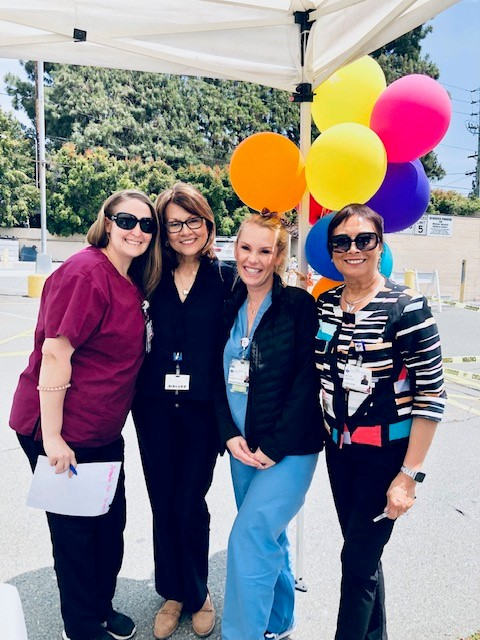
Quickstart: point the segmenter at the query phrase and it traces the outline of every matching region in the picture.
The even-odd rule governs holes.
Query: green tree
[[[28,223],[30,216],[34,215],[39,203],[39,194],[35,184],[35,159],[32,141],[27,138],[20,124],[16,119],[0,110],[0,227],[17,226]]]
[[[465,216],[480,215],[480,198],[467,197],[455,191],[451,190],[446,191],[439,189],[432,189],[429,206],[427,210],[427,214],[434,214],[454,216]]]
[[[178,179],[193,185],[206,197],[213,211],[218,235],[227,236],[234,235],[245,217],[250,210],[241,202],[231,186],[227,169],[217,166],[212,168],[204,165],[192,165],[187,167],[180,168],[177,173]]]
[[[118,190],[134,187],[124,163],[111,156],[103,149],[90,150],[82,154],[77,154],[73,144],[66,144],[57,152],[50,156],[50,169],[47,175],[47,229],[52,233],[65,236],[75,233],[85,233],[96,217],[98,211],[104,200],[112,193]]]

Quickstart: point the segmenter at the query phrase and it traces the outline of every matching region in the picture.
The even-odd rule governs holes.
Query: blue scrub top
[[[233,359],[249,359],[252,340],[257,327],[266,311],[270,306],[272,301],[272,291],[270,290],[265,297],[256,314],[251,331],[249,344],[245,349],[241,345],[241,339],[247,336],[247,309],[248,303],[247,298],[240,308],[231,330],[229,338],[225,346],[223,359],[224,377],[226,386],[228,402],[232,417],[241,434],[245,437],[245,422],[247,406],[248,393],[236,392],[232,391],[232,385],[228,384],[228,375],[230,363]]]

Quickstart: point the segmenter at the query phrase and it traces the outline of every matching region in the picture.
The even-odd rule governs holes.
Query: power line
[[[439,146],[441,146],[450,148],[465,151],[474,153],[473,152],[475,151],[472,149],[464,148],[452,145],[444,144],[446,143],[439,143],[438,147]]]

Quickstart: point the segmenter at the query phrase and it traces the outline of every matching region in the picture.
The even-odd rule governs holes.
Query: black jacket
[[[245,430],[247,443],[253,452],[259,447],[269,457],[278,463],[286,455],[306,455],[322,450],[324,437],[323,420],[319,403],[319,378],[314,361],[314,342],[318,327],[315,302],[311,295],[302,289],[283,286],[280,278],[275,274],[272,295],[272,303],[263,316],[253,336],[250,356],[249,385]],[[216,396],[216,411],[222,442],[241,434],[232,420],[224,385],[218,386]],[[225,302],[225,343],[239,310],[247,295],[246,286],[240,282],[235,289],[233,297]]]
[[[161,280],[151,299],[149,312],[153,323],[154,334],[151,352],[146,355],[137,383],[137,394],[143,396],[174,397],[174,391],[165,391],[164,386],[166,373],[175,373],[174,352],[182,352],[182,360],[180,364],[181,373],[191,375],[190,390],[181,392],[181,398],[196,401],[209,402],[213,401],[213,387],[218,375],[223,344],[221,340],[223,302],[231,293],[234,275],[234,269],[219,261],[203,257],[193,286],[186,300],[182,303],[178,295],[171,270],[167,264],[164,268]]]

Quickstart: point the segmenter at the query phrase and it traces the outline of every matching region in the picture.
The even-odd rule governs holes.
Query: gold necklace
[[[361,302],[365,300],[370,296],[376,294],[383,284],[383,278],[381,277],[379,282],[373,290],[368,292],[365,296],[355,301],[348,301],[345,295],[345,288],[343,294],[343,299],[345,303],[346,307],[346,313],[353,313],[357,305]]]
[[[191,275],[192,281],[189,287],[186,287],[183,279],[181,274],[180,274],[179,270],[175,270],[174,274],[174,278],[176,274],[177,275],[179,280],[181,292],[185,298],[186,297],[187,297],[195,281],[197,270],[193,271]]]
[[[255,316],[259,309],[263,301],[263,300],[257,305],[256,309],[254,309],[250,297],[248,297],[248,309],[252,316]]]

